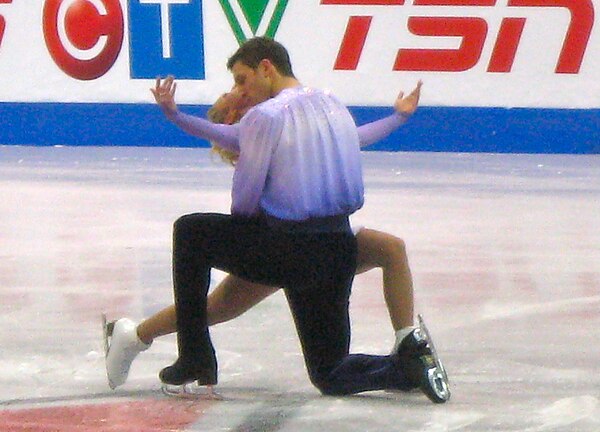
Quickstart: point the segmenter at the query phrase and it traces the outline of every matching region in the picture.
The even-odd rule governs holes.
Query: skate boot
[[[213,367],[201,367],[184,362],[179,359],[171,366],[165,368],[159,373],[159,377],[162,382],[162,390],[165,395],[189,398],[214,399],[222,398],[214,391],[214,387],[217,383],[217,372],[216,359]]]
[[[415,388],[419,388],[433,403],[442,403],[447,402],[450,398],[450,393],[447,375],[442,363],[437,354],[430,335],[421,315],[418,315],[419,327],[415,328],[411,333],[402,340],[396,354],[398,357],[399,363],[411,384]]]
[[[150,345],[142,342],[137,336],[136,325],[132,320],[125,318],[107,324],[105,316],[103,316],[103,326],[105,338],[105,352],[106,370],[110,388],[114,390],[117,387],[125,383],[130,369],[131,364],[137,355],[141,352],[149,348]]]
[[[169,385],[182,385],[197,381],[198,385],[213,385],[217,384],[216,359],[212,367],[200,366],[190,363],[185,362],[179,359],[172,365],[161,370],[159,377],[162,382]]]

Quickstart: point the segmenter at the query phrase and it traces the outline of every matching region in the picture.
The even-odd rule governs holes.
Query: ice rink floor
[[[111,319],[126,316],[139,320],[169,304],[172,300],[170,256],[172,223],[179,215],[199,211],[228,211],[232,169],[211,158],[206,149],[29,147],[3,147],[0,151],[0,431],[244,431],[363,431],[444,432],[449,431],[598,432],[600,421],[600,156],[407,153],[364,153],[366,205],[353,219],[354,223],[389,232],[405,239],[415,282],[416,311],[424,314],[451,378],[452,400],[445,405],[433,405],[420,393],[401,394],[376,392],[341,398],[322,397],[309,382],[284,296],[278,293],[238,319],[213,328],[212,333],[219,358],[222,401],[183,400],[162,395],[157,373],[176,358],[175,337],[160,338],[134,362],[127,384],[112,392],[106,383],[99,316],[104,310]],[[353,352],[389,353],[394,338],[382,297],[381,274],[373,271],[356,278],[352,298]]]

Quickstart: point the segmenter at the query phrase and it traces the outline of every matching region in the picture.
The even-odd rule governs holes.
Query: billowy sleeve
[[[172,113],[165,113],[168,119],[182,130],[191,135],[208,140],[217,144],[224,149],[238,154],[240,150],[239,143],[239,124],[231,125],[219,124],[213,123],[203,118],[186,114],[179,111]]]
[[[378,120],[363,125],[357,128],[359,137],[360,145],[361,148],[371,145],[387,137],[395,130],[404,124],[408,120],[409,116],[395,112],[393,114]]]
[[[240,147],[240,155],[235,167],[232,190],[232,202],[231,213],[237,215],[251,216],[259,213],[261,199],[267,178],[273,154],[280,140],[283,128],[281,116],[274,117],[259,110],[251,110],[244,117],[240,123],[239,139]]]

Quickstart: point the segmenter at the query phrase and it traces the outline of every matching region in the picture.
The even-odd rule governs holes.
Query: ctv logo
[[[171,74],[183,79],[205,79],[202,10],[202,0],[128,0],[130,74],[132,78],[142,79]],[[66,73],[74,78],[82,80],[93,80],[103,75],[111,69],[121,51],[124,33],[124,18],[120,0],[45,0],[43,12],[43,30],[47,47],[55,63]]]
[[[232,29],[237,40],[240,45],[248,39],[258,34],[273,38],[278,28],[287,5],[288,0],[219,0],[222,8]]]
[[[526,18],[518,17],[519,8],[566,8],[570,13],[571,18],[561,51],[558,56],[555,73],[577,74],[580,70],[594,22],[594,8],[592,0],[506,0],[508,9],[515,12],[516,17],[504,17],[501,22],[498,34],[490,38],[493,45],[491,56],[487,64],[487,72],[507,73],[511,71],[526,22]],[[469,70],[480,62],[484,46],[488,38],[488,23],[485,19],[476,17],[463,17],[454,16],[409,16],[408,21],[408,30],[416,36],[450,37],[459,37],[463,40],[457,49],[427,49],[399,48],[393,67],[394,71],[434,71],[457,72]],[[335,70],[356,70],[369,32],[373,17],[369,15],[350,16],[334,66]],[[413,0],[414,6],[461,6],[492,7],[497,5],[497,0]],[[322,5],[400,6],[405,4],[405,0],[321,0]]]
[[[137,79],[144,79],[171,74],[181,79],[196,79],[201,80],[205,79],[202,7],[202,0],[127,0],[128,10],[130,77]],[[114,64],[121,51],[124,38],[124,15],[120,0],[45,0],[43,12],[43,29],[47,48],[58,67],[72,77],[82,80],[93,80],[107,73]],[[258,33],[274,37],[289,0],[219,0],[225,14],[239,44]]]

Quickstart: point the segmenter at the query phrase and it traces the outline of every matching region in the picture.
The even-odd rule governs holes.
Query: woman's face
[[[225,93],[216,101],[214,105],[218,110],[222,110],[224,114],[225,123],[231,124],[240,120],[243,116],[252,106],[248,97],[243,94],[237,86],[234,86],[229,92]]]

